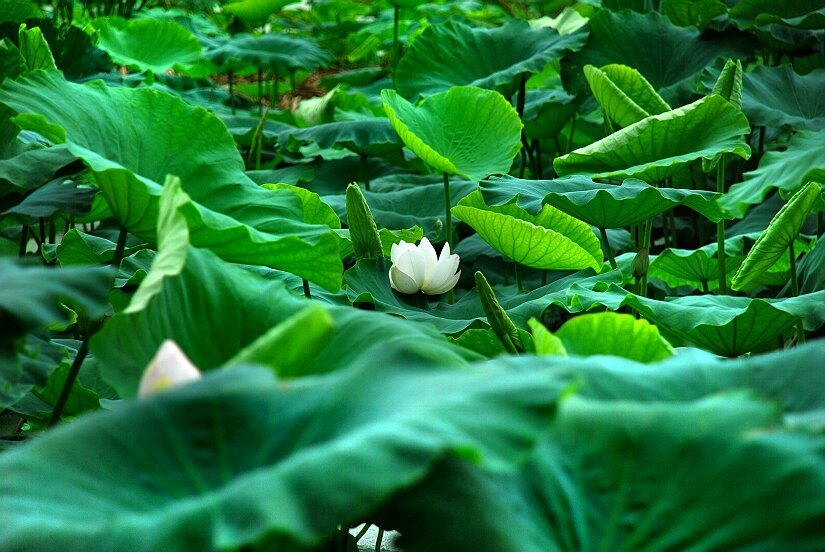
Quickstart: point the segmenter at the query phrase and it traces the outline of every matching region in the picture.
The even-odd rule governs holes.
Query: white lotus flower
[[[201,373],[188,358],[175,342],[171,340],[165,340],[161,345],[156,354],[143,373],[138,390],[138,396],[142,398],[169,389],[180,386],[201,378]]]
[[[436,251],[425,236],[417,247],[414,243],[401,242],[392,246],[391,253],[392,266],[389,271],[390,282],[393,289],[406,294],[412,294],[420,290],[429,295],[435,295],[444,293],[452,289],[456,284],[460,276],[460,270],[456,273],[459,263],[459,255],[450,253],[449,243],[445,243],[440,256],[436,257]]]

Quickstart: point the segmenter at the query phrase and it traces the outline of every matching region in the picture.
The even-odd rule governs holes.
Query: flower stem
[[[606,254],[607,254],[612,269],[618,269],[617,264],[613,254],[612,249],[610,245],[607,233],[605,228],[599,228]]]
[[[309,283],[307,279],[302,279],[303,288],[304,296],[310,299],[312,298],[310,290]]]
[[[446,240],[450,246],[450,252],[454,249],[452,230],[451,203],[451,197],[449,181],[449,176],[447,172],[443,172],[445,206],[445,220]]]
[[[399,48],[399,41],[398,37],[399,33],[399,11],[400,9],[398,4],[394,4],[393,9],[393,34],[392,57],[391,62],[393,87],[395,87],[396,77],[396,70],[399,58],[400,49]]]
[[[718,265],[719,277],[719,294],[723,295],[727,295],[726,270],[725,239],[725,225],[724,220],[719,220],[717,224]],[[717,192],[725,194],[725,159],[723,155],[719,162],[717,170]]]
[[[642,246],[649,254],[650,250],[652,229],[653,217],[647,219],[644,229],[644,234],[642,244]],[[643,297],[647,297],[647,286],[648,280],[646,272],[639,282],[639,294]]]
[[[59,421],[69,396],[82,364],[87,355],[89,342],[91,335],[88,335],[83,341],[77,352],[63,386],[48,423],[48,427],[52,427]]]
[[[119,268],[121,262],[124,254],[127,235],[127,231],[125,227],[121,226],[119,232],[118,239],[115,251],[111,263],[112,267]]]
[[[793,296],[799,296],[799,287],[796,267],[794,245],[794,240],[791,240],[789,248],[789,254],[792,292]],[[805,344],[805,334],[802,320],[797,320],[797,344]]]

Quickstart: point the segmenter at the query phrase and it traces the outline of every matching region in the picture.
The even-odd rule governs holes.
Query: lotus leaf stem
[[[516,281],[518,291],[521,292],[524,290],[521,265],[515,261],[514,266]]]
[[[69,396],[82,364],[86,357],[88,352],[88,345],[92,334],[86,336],[77,352],[63,386],[48,423],[48,427],[53,427],[59,421]]]
[[[794,237],[789,246],[789,254],[791,281],[792,293],[795,297],[799,295],[799,288],[795,257],[796,257],[794,247]],[[797,320],[797,344],[805,344],[805,334],[802,320]]]
[[[302,281],[303,286],[303,290],[305,297],[310,299],[312,298],[308,280],[304,278]]]
[[[127,231],[125,227],[121,226],[119,232],[118,239],[115,251],[111,261],[111,266],[118,268],[122,260],[125,249],[126,240],[127,236]]]
[[[451,252],[454,248],[452,230],[451,203],[451,197],[449,181],[449,176],[447,172],[443,172],[444,193],[445,205],[445,222],[446,240],[450,245]]]
[[[725,225],[724,220],[719,220],[717,224],[718,263],[719,277],[719,294],[723,295],[727,295],[727,284],[725,246]],[[725,194],[725,159],[722,155],[717,168],[717,193]]]
[[[605,251],[608,257],[612,269],[617,269],[618,267],[617,263],[613,254],[612,249],[610,245],[607,233],[605,228],[599,228],[602,239],[604,246]]]

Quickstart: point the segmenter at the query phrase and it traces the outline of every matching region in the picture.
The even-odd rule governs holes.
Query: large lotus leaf
[[[719,16],[727,13],[728,9],[726,4],[720,0],[662,0],[661,5],[662,13],[672,22],[681,27],[697,27],[703,31],[709,24],[711,20]]]
[[[792,52],[800,50],[807,53],[807,47],[822,41],[822,30],[825,25],[825,4],[820,0],[799,0],[791,2],[772,0],[742,0],[730,9],[730,17],[739,27],[755,33],[763,43],[773,50],[781,52]]]
[[[513,84],[518,75],[540,72],[550,60],[560,58],[568,51],[580,48],[585,43],[586,33],[581,32],[563,35],[549,28],[533,29],[525,22],[520,20],[510,20],[501,27],[492,29],[476,28],[454,21],[429,26],[415,40],[401,59],[397,68],[396,84],[399,94],[411,100],[444,91],[453,86],[474,86],[491,89]]]
[[[55,61],[49,45],[44,36],[42,31],[38,26],[28,30],[26,24],[22,24],[19,29],[18,38],[18,47],[21,55],[29,71],[40,69],[48,70],[52,69],[56,69]]]
[[[687,402],[604,401],[574,397],[562,403],[550,429],[517,475],[487,475],[459,461],[443,461],[424,484],[399,495],[390,506],[387,519],[402,519],[399,545],[410,552],[489,549],[494,550],[593,552],[604,550],[635,550],[641,552],[684,550],[722,551],[818,550],[825,535],[821,520],[825,514],[825,437],[807,432],[796,432],[781,428],[776,405],[742,393],[727,393]],[[444,489],[462,508],[432,502],[427,492],[430,485]],[[419,512],[434,513],[440,522],[430,523]],[[444,546],[430,547],[433,538]],[[706,369],[701,378],[712,380]],[[554,358],[540,360],[555,364]],[[532,370],[538,359],[531,359]]]
[[[733,20],[747,28],[768,23],[780,21],[789,26],[799,26],[805,28],[820,28],[825,20],[825,4],[820,0],[804,0],[792,2],[786,2],[779,0],[742,0],[731,10],[730,15]]]
[[[772,67],[759,66],[753,71],[744,75],[743,96],[743,109],[752,125],[778,127],[786,124],[796,129],[815,131],[825,128],[825,102],[821,93],[825,86],[825,69],[817,69],[804,76],[796,74],[790,66]]]
[[[56,171],[69,164],[76,159],[64,145],[45,148],[24,146],[12,136],[9,139],[8,145],[15,149],[6,159],[0,159],[0,180],[5,180],[14,186],[23,189],[31,189],[39,187],[52,178]]]
[[[650,260],[648,277],[660,279],[673,288],[687,285],[710,291],[717,289],[719,284],[718,249],[718,243],[714,242],[694,250],[667,248]],[[744,242],[744,236],[725,239],[726,270],[728,284],[735,271],[744,260],[745,254],[743,250]]]
[[[237,549],[267,541],[280,551],[315,551],[324,537],[374,512],[394,493],[424,478],[436,461],[448,455],[463,456],[485,471],[506,472],[528,451],[543,430],[564,388],[543,371],[511,374],[501,370],[444,367],[399,348],[381,345],[361,355],[344,371],[291,383],[277,380],[269,368],[249,366],[226,369],[184,387],[142,400],[130,402],[113,411],[90,415],[0,457],[0,468],[6,476],[0,484],[0,505],[10,512],[0,531],[0,550],[79,551],[91,548],[117,550],[211,551]],[[437,500],[451,499],[433,488]]]
[[[660,363],[646,364],[615,357],[581,358],[543,357],[539,359],[527,357],[511,357],[499,359],[495,364],[508,366],[515,371],[527,367],[548,366],[559,377],[576,381],[578,396],[603,400],[653,402],[680,402],[697,400],[707,396],[733,389],[752,389],[762,396],[778,404],[788,417],[825,408],[825,388],[817,384],[822,377],[818,367],[825,362],[825,340],[815,340],[788,350],[782,350],[767,354],[747,356],[735,359],[725,359],[700,349],[686,348],[680,349],[677,354]]]
[[[421,296],[408,296],[394,291],[390,286],[388,274],[391,263],[384,259],[368,259],[359,261],[344,274],[344,282],[350,300],[371,301],[377,311],[398,315],[412,321],[429,323],[443,333],[452,334],[459,333],[472,326],[487,325],[487,320],[480,302],[480,297],[475,289],[462,296],[453,305],[445,301],[429,302],[420,301]],[[547,307],[553,294],[563,294],[565,290],[575,283],[585,287],[591,287],[604,280],[603,276],[595,275],[590,270],[563,278],[539,288],[525,292],[518,292],[513,288],[495,287],[499,302],[516,325],[524,328],[531,317],[539,317]]]
[[[815,245],[798,264],[799,288],[801,293],[805,294],[825,289],[825,273],[822,269],[825,264],[825,235],[819,237]]]
[[[403,144],[393,127],[387,119],[378,118],[364,120],[340,121],[313,126],[301,129],[292,129],[282,132],[278,140],[280,145],[288,145],[290,138],[302,142],[314,142],[321,148],[331,148],[338,145],[359,154],[369,156],[382,156],[401,148]]]
[[[259,24],[265,22],[272,15],[278,12],[286,5],[291,3],[291,0],[242,0],[225,4],[221,7],[225,12],[231,14],[248,23],[253,24]]]
[[[409,228],[418,225],[431,240],[444,241],[444,210],[443,183],[430,183],[433,179],[416,179],[416,185],[394,187],[384,186],[374,180],[371,191],[362,191],[378,227],[394,229]],[[452,204],[456,204],[464,197],[476,189],[475,184],[465,180],[456,179],[450,182]],[[324,196],[324,200],[334,208],[344,222],[347,222],[344,194],[335,196]]]
[[[563,60],[562,71],[568,90],[579,92],[586,90],[582,68],[588,64],[598,67],[610,64],[622,64],[637,69],[660,95],[670,104],[677,105],[680,99],[694,93],[700,76],[705,67],[720,58],[746,59],[753,47],[740,36],[705,36],[697,30],[675,26],[663,15],[654,12],[642,14],[626,10],[614,12],[602,8],[590,21],[590,37],[585,48],[568,56]]]
[[[737,356],[751,352],[765,350],[776,347],[777,339],[801,320],[808,331],[818,329],[825,321],[825,291],[784,299],[753,299],[745,297],[701,295],[680,297],[667,301],[660,301],[635,295],[612,283],[607,291],[597,291],[588,288],[581,289],[575,285],[563,294],[547,298],[573,312],[581,312],[596,306],[603,306],[615,311],[624,306],[630,306],[659,327],[667,336],[672,334],[694,345],[724,356]]]
[[[55,179],[38,188],[28,195],[18,204],[5,210],[1,214],[16,214],[31,217],[48,217],[60,211],[64,211],[76,215],[83,215],[89,212],[94,198],[99,190],[90,187],[78,188],[78,183],[72,181],[64,182],[60,179]]]
[[[0,42],[0,82],[6,78],[14,79],[24,74],[28,71],[25,60],[22,56],[18,48],[7,38],[3,38]]]
[[[15,23],[19,23],[31,19],[36,19],[42,17],[42,12],[37,5],[27,0],[0,0],[0,23],[8,21]]]
[[[552,89],[527,89],[526,94],[526,100],[523,118],[525,136],[529,138],[551,139],[556,137],[559,133],[570,120],[575,111],[574,96],[568,94],[562,90]]]
[[[608,118],[622,127],[626,127],[649,116],[670,111],[671,107],[659,96],[647,80],[634,68],[619,64],[612,64],[599,68],[589,65],[584,66],[584,73],[593,95],[602,107]]]
[[[217,48],[206,53],[205,57],[215,64],[232,68],[238,65],[250,65],[262,68],[284,68],[289,70],[302,69],[310,71],[325,65],[329,62],[329,54],[311,40],[278,33],[271,33],[260,36],[242,35],[231,38]]]
[[[146,18],[128,20],[117,17],[108,17],[95,20],[91,23],[98,34],[98,47],[108,52],[115,63],[157,73],[162,73],[173,66],[187,64],[198,58],[201,53],[201,46],[196,37],[188,30],[176,22]]]
[[[746,118],[741,111],[720,96],[710,95],[690,104],[659,115],[653,115],[587,146],[554,160],[554,168],[560,176],[572,174],[589,174],[595,177],[640,178],[649,182],[661,182],[680,171],[685,165],[698,159],[711,159],[722,153],[734,154],[747,159],[751,152],[745,139],[750,129]]]
[[[575,176],[546,181],[524,180],[507,176],[483,181],[480,185],[484,198],[492,204],[505,203],[518,194],[517,204],[532,213],[537,213],[546,205],[550,205],[572,216],[598,228],[621,228],[641,222],[680,205],[686,205],[714,222],[728,217],[717,204],[718,193],[670,188],[658,188],[636,179],[628,179],[617,185],[598,183],[587,177]]]
[[[171,184],[164,191],[163,211],[158,232],[161,237],[159,252],[146,279],[142,282],[127,309],[113,317],[91,343],[91,347],[101,365],[104,376],[123,397],[134,396],[142,371],[164,339],[174,339],[200,368],[209,370],[227,361],[273,326],[287,319],[306,304],[305,300],[291,294],[283,282],[270,280],[221,261],[210,252],[189,246],[189,231],[186,218],[179,209],[187,203],[184,195]],[[451,363],[461,363],[461,358],[436,332],[379,315],[354,310],[332,308],[337,328],[308,371],[315,372],[332,370],[365,349],[379,327],[387,342],[408,343]]]
[[[61,301],[73,307],[85,309],[92,318],[100,317],[108,307],[107,297],[111,285],[113,273],[109,268],[97,267],[87,267],[56,270],[37,266],[27,266],[6,258],[0,257],[0,274],[3,283],[0,290],[0,344],[7,344],[9,340],[36,329],[42,329],[54,322],[67,320],[67,312],[59,306]]]
[[[604,259],[599,240],[587,224],[549,205],[545,205],[538,214],[534,215],[519,207],[514,201],[497,206],[488,206],[479,190],[463,198],[452,210],[455,215],[475,230],[486,242],[503,255],[518,263],[535,268],[562,270],[590,268],[599,269]]]
[[[778,188],[782,194],[789,196],[798,190],[809,181],[825,181],[825,129],[817,132],[801,131],[794,135],[785,150],[767,152],[760,160],[759,166],[756,170],[745,173],[742,181],[731,186],[728,192],[720,201],[721,205],[741,217],[751,205],[760,204],[768,193],[774,188]]]
[[[521,146],[520,139],[522,124],[515,109],[497,92],[474,87],[459,86],[429,97],[416,107],[392,90],[382,90],[381,95],[384,106],[391,123],[407,147],[425,162],[439,171],[463,176],[475,182],[491,174],[508,172],[515,156]]]
[[[733,277],[731,287],[735,290],[741,290],[759,278],[761,274],[769,269],[789,248],[796,238],[815,202],[820,198],[821,190],[820,183],[810,182],[784,205],[771,222],[766,230],[762,233]]]
[[[303,206],[299,196],[288,190],[266,190],[254,184],[243,172],[244,166],[233,140],[219,120],[201,108],[191,107],[178,98],[149,89],[108,88],[100,81],[79,85],[64,81],[57,72],[35,72],[20,81],[6,82],[0,92],[0,100],[20,113],[14,120],[22,127],[36,131],[54,142],[65,142],[71,153],[83,159],[92,170],[93,179],[104,195],[114,216],[132,233],[152,242],[156,240],[156,224],[161,186],[168,173],[180,177],[193,201],[183,207],[192,228],[193,242],[198,247],[209,247],[231,261],[272,266],[290,271],[334,290],[340,285],[341,266],[336,239],[326,226],[303,223]]]
[[[673,351],[671,346],[660,334],[656,327],[643,319],[637,319],[629,314],[604,312],[583,314],[572,318],[563,324],[553,335],[560,340],[567,354],[579,356],[606,355],[618,356],[645,363],[660,361],[672,355]]]

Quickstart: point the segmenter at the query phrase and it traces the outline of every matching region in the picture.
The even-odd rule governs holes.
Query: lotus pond
[[[0,551],[353,551],[366,549],[359,526],[379,531],[368,549],[381,549],[384,531],[395,531],[394,549],[425,552],[825,551],[825,0],[516,0],[482,1],[234,0],[0,0]]]

